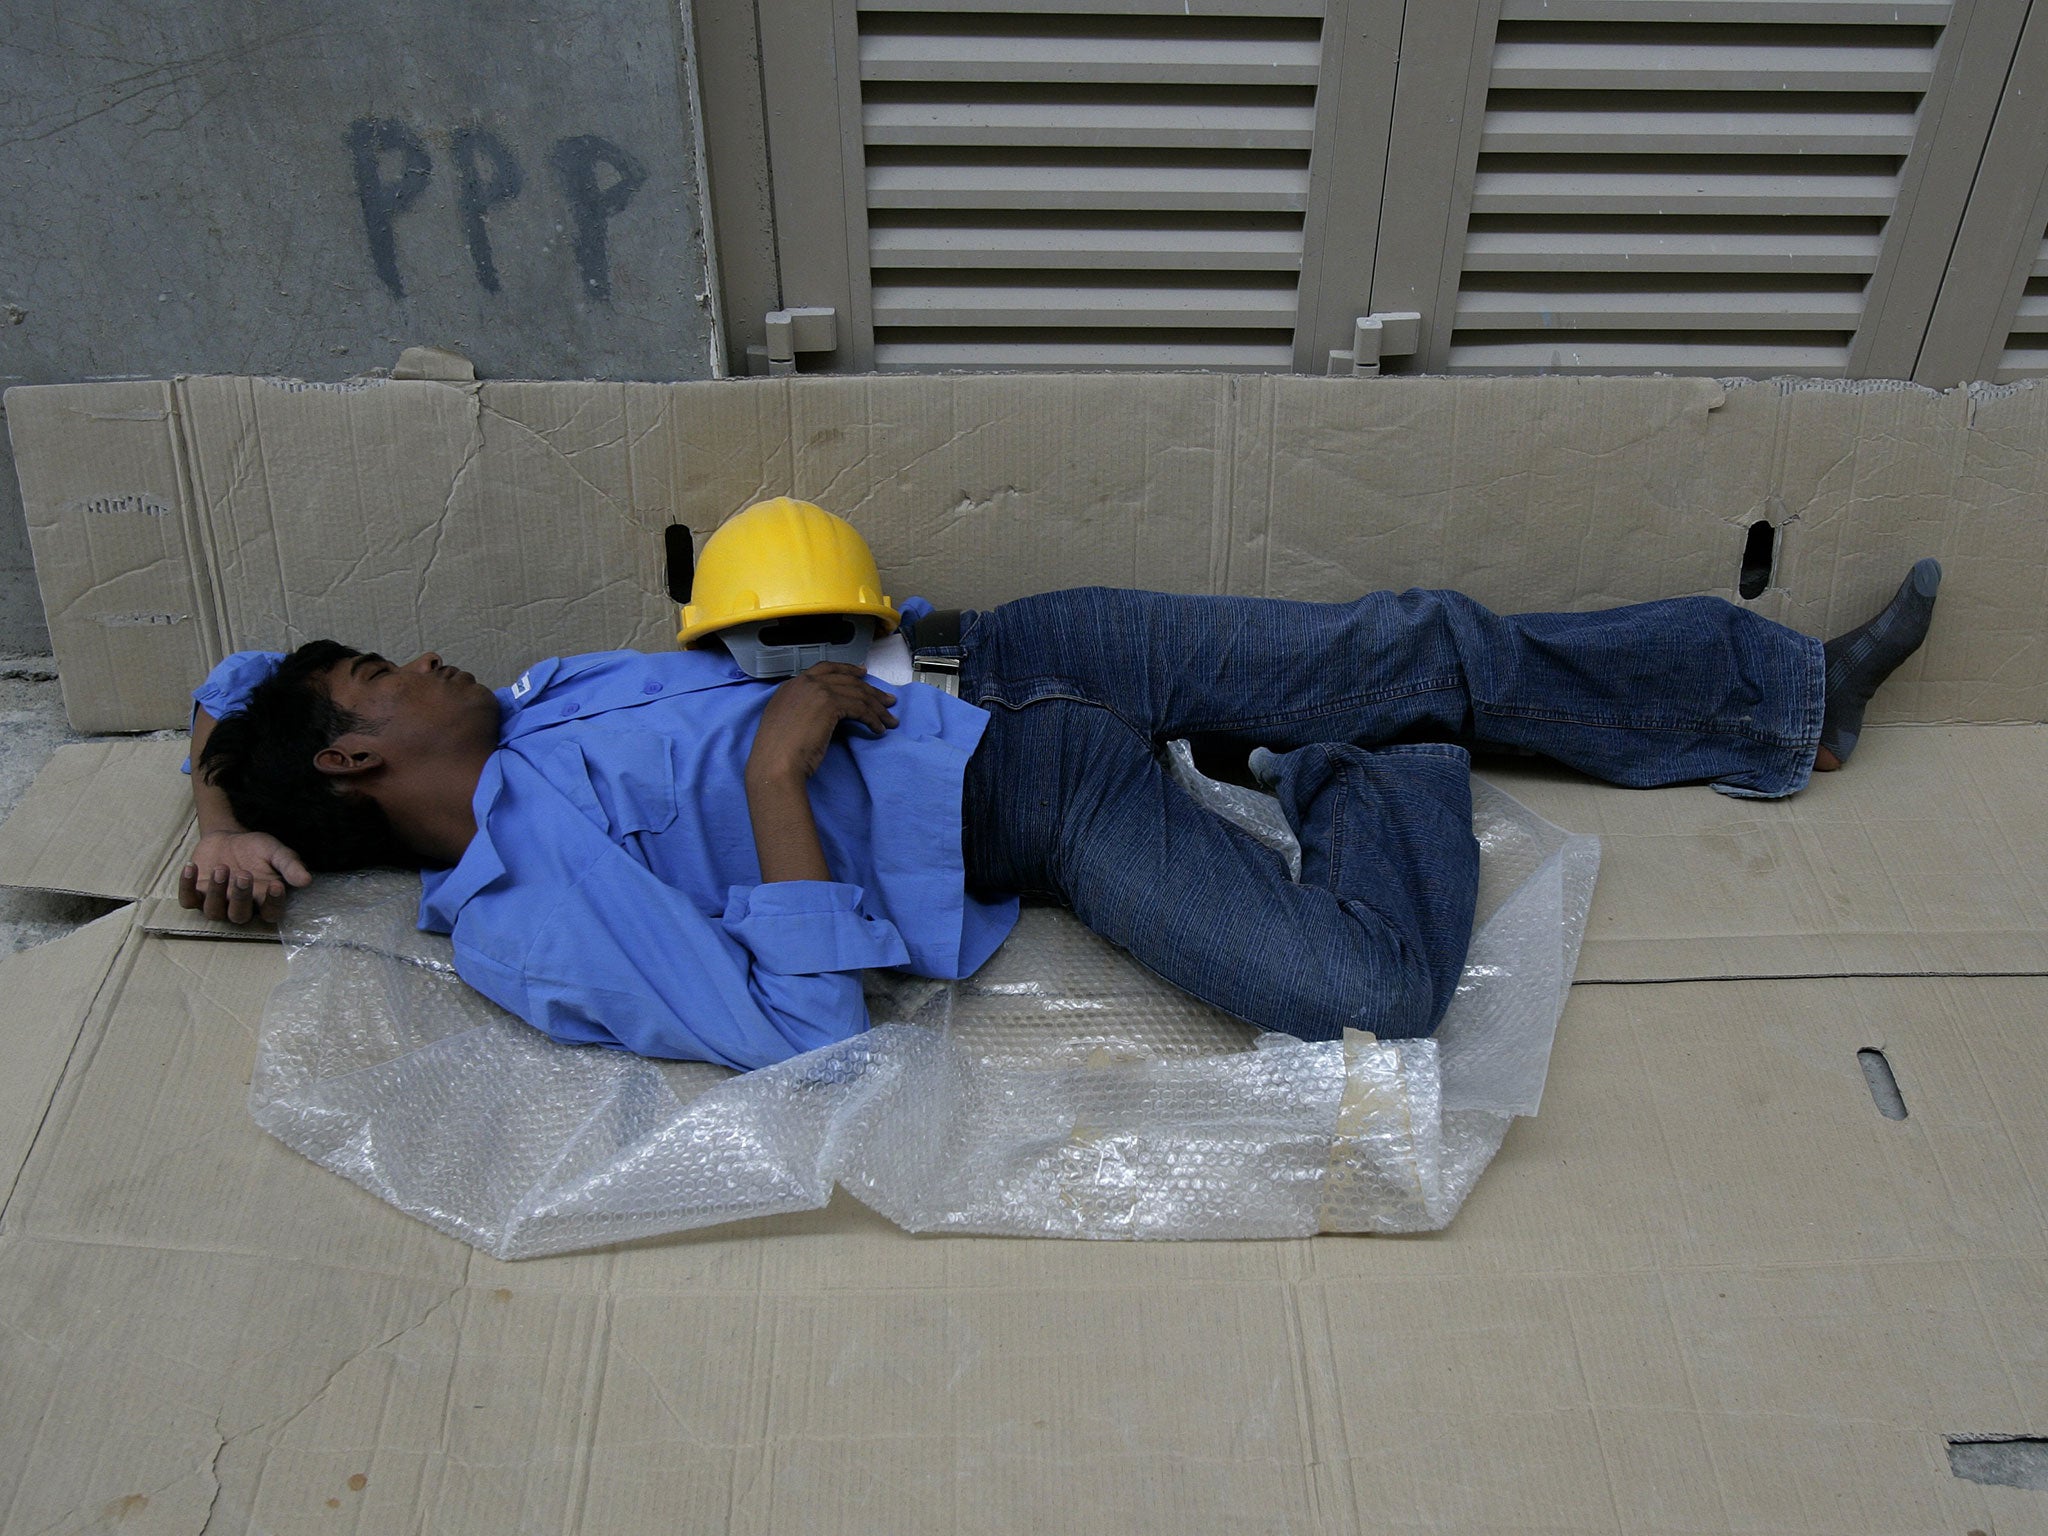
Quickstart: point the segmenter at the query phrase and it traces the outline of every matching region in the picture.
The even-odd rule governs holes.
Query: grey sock
[[[1826,642],[1825,702],[1821,746],[1845,763],[1856,746],[1867,704],[1879,686],[1921,645],[1927,635],[1942,573],[1938,561],[1928,558],[1915,563],[1889,605],[1868,623]]]

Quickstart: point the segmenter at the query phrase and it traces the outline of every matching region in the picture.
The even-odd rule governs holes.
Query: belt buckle
[[[960,658],[948,656],[914,656],[912,663],[913,678],[957,698],[959,694]]]

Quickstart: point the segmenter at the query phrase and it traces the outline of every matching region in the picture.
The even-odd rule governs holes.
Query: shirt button
[[[650,695],[658,694],[663,690],[663,683],[651,680],[643,684],[643,693]]]
[[[564,717],[574,715],[579,707],[576,701],[571,700],[563,702],[559,709],[559,714]]]

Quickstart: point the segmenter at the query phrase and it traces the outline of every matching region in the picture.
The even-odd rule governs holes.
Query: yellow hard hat
[[[780,497],[751,505],[722,524],[707,541],[695,565],[690,602],[682,607],[679,642],[691,646],[726,628],[755,621],[819,614],[872,616],[878,636],[894,632],[901,618],[882,589],[876,561],[866,541],[850,523],[809,502]]]

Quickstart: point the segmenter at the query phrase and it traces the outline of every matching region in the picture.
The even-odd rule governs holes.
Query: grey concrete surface
[[[712,343],[696,161],[677,0],[521,0],[367,0],[341,7],[310,0],[67,0],[63,5],[0,0],[0,378],[0,385],[217,371],[334,379],[391,365],[403,345],[424,341],[466,352],[484,377],[708,378]],[[11,460],[0,446],[0,655],[47,650]]]

